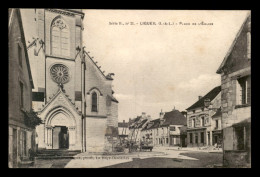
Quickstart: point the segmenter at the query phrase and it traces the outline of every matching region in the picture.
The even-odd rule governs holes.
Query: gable
[[[246,18],[240,29],[235,38],[232,44],[223,61],[217,71],[218,74],[225,70],[229,71],[231,73],[238,70],[245,68],[251,65],[251,60],[248,60],[247,57],[247,32],[250,32],[251,30],[251,15],[249,14]]]
[[[47,112],[51,109],[56,107],[61,106],[65,107],[72,112],[77,113],[75,114],[81,115],[80,111],[77,110],[75,106],[69,99],[61,89],[59,87],[59,91],[56,94],[56,95],[51,98],[45,105],[41,111],[38,112],[41,114],[43,114]]]

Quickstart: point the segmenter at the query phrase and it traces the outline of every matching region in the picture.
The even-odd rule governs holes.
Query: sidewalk
[[[213,147],[181,147],[183,148],[177,147],[166,147],[160,146],[158,147],[154,147],[154,151],[158,150],[157,151],[165,152],[165,151],[167,152],[169,150],[184,151],[195,151],[204,152],[208,152],[213,153],[211,152],[220,153],[224,152],[222,150],[222,148],[216,149]]]
[[[164,152],[154,151],[144,151],[140,152],[125,153],[111,154],[100,154],[90,153],[86,152],[78,154],[72,157],[75,159],[81,159],[85,158],[85,159],[93,157],[100,157],[104,158],[108,157],[117,156],[120,160],[120,157],[136,158],[145,157],[150,157],[159,156],[168,155]]]

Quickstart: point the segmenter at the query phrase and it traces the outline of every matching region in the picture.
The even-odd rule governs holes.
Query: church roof
[[[93,57],[90,57],[88,53],[85,51],[83,52],[86,54],[87,58],[89,58],[100,72],[105,79],[109,80],[113,80],[113,77],[112,79],[111,74],[108,74],[107,76],[103,73],[105,72],[102,72],[100,68],[92,58]]]

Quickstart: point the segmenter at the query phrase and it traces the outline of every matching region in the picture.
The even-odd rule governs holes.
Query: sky
[[[128,120],[142,114],[143,111],[153,119],[159,118],[159,111],[168,112],[174,108],[183,111],[197,101],[199,96],[203,96],[212,89],[220,84],[220,75],[216,74],[217,70],[224,58],[247,15],[248,11],[210,11],[160,10],[82,10],[85,14],[84,19],[83,44],[85,48],[106,74],[111,73],[115,73],[113,84],[114,95],[119,102],[118,107],[118,117],[119,121]],[[35,36],[35,32],[30,30],[30,24],[33,20],[28,18],[34,18],[34,9],[21,9],[24,26],[24,30],[27,36]],[[113,22],[133,22],[137,25],[108,25]],[[158,25],[143,25],[140,25],[141,22],[154,22]],[[158,22],[170,22],[176,25],[159,25]],[[198,25],[202,21],[205,23],[213,23],[213,25]],[[190,25],[179,25],[185,23],[190,23]],[[198,24],[193,26],[192,23]]]
[[[235,37],[246,17],[248,11],[192,11],[170,10],[165,11],[157,10],[84,10],[85,15],[84,20],[84,31],[83,38],[86,49],[98,64],[105,73],[111,72],[115,73],[113,84],[114,95],[119,101],[118,109],[119,121],[126,120],[130,118],[134,118],[144,112],[149,115],[154,119],[159,118],[159,111],[168,112],[174,108],[183,111],[197,101],[199,95],[203,96],[215,87],[221,84],[220,75],[215,73],[223,60]],[[191,23],[189,24],[202,22],[207,23],[214,23],[211,25],[140,25],[140,22],[157,22]],[[109,25],[109,22],[131,22],[138,23],[138,25]]]

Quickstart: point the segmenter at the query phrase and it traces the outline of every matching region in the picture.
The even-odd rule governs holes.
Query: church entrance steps
[[[34,158],[39,159],[63,159],[68,158],[73,159],[73,155],[74,156],[82,152],[79,150],[73,150],[59,149],[57,150],[39,150],[36,157]]]

